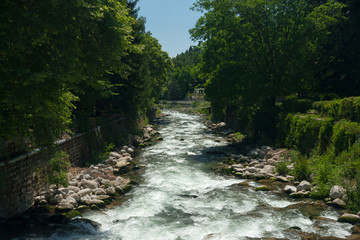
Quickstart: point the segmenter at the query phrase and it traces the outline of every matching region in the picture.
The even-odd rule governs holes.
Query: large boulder
[[[105,190],[101,188],[96,188],[98,189],[94,189],[93,192],[95,195],[105,195],[106,194]]]
[[[298,189],[294,186],[288,185],[286,185],[284,189],[284,192],[288,194],[295,193],[297,190]]]
[[[80,185],[84,188],[95,189],[99,187],[99,183],[93,180],[90,180],[82,179],[80,183]]]
[[[331,199],[343,198],[341,197],[343,197],[345,193],[345,189],[340,186],[336,185],[332,187],[330,191],[330,195]]]
[[[307,181],[303,180],[297,187],[297,191],[311,191],[311,184]]]
[[[360,223],[360,216],[353,214],[346,213],[342,215],[338,220],[339,222],[343,222],[347,223],[354,224]]]

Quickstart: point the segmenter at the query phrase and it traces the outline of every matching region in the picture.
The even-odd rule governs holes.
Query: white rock
[[[134,149],[130,147],[127,149],[127,151],[129,154],[133,154],[134,153]]]
[[[68,191],[72,191],[76,193],[80,191],[80,188],[75,186],[69,186],[66,188],[70,190]]]
[[[345,190],[345,189],[340,186],[336,185],[332,187],[330,191],[330,195],[331,199],[333,199],[342,198],[344,195],[346,191]]]
[[[70,197],[75,199],[77,201],[81,200],[80,199],[80,197],[77,193],[73,193],[73,194],[68,195],[68,199]]]
[[[110,187],[105,190],[107,195],[113,195],[117,192],[116,191],[114,187]]]
[[[121,155],[119,153],[115,152],[110,152],[110,156],[116,158],[117,159],[121,157]]]
[[[311,191],[311,186],[309,182],[304,180],[297,186],[297,191],[303,191],[301,190],[307,191]]]
[[[99,183],[93,180],[89,180],[83,179],[80,183],[83,188],[86,188],[95,189],[99,187]]]
[[[259,170],[253,167],[247,167],[246,170],[251,173],[255,173]]]
[[[69,211],[74,209],[74,206],[72,204],[65,202],[61,202],[63,203],[60,203],[57,207],[58,210],[63,211]]]
[[[78,193],[78,195],[82,197],[83,196],[90,194],[92,191],[92,190],[88,188],[86,189],[80,190]]]
[[[94,189],[93,192],[95,195],[105,195],[106,194],[105,190],[101,188],[96,188],[98,189]]]
[[[74,197],[69,197],[67,198],[66,199],[66,203],[70,203],[70,204],[74,206],[72,207],[77,207],[78,204],[77,203],[76,199],[72,198]]]
[[[293,193],[297,191],[297,188],[295,186],[287,185],[286,185],[284,189],[284,192],[289,194]]]

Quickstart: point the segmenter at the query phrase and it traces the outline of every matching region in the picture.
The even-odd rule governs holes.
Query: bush
[[[327,101],[322,101],[314,102],[312,106],[312,107],[318,111],[323,115],[331,117],[335,119],[335,120],[346,119],[357,122],[360,122],[360,97],[349,97],[351,98],[346,98],[337,100]]]
[[[357,173],[356,177],[355,177],[354,181],[350,182],[347,187],[346,185],[347,202],[346,200],[347,205],[348,206],[346,206],[349,211],[354,213],[356,214],[359,210],[360,212],[360,173]]]
[[[48,182],[51,184],[62,185],[65,187],[69,186],[68,185],[68,180],[67,176],[68,170],[69,169],[71,165],[69,161],[69,156],[66,152],[62,151],[58,152],[56,152],[50,160],[49,162],[50,172],[48,175]]]
[[[287,175],[289,171],[288,166],[287,168],[288,164],[288,163],[284,161],[281,161],[277,163],[276,166],[276,172],[280,175]]]
[[[298,99],[298,97],[294,95],[292,95],[287,97],[286,98],[282,104],[283,111],[290,113],[305,113],[310,109],[312,108],[313,101],[309,99]]]
[[[334,127],[332,139],[332,142],[334,149],[335,154],[339,154],[347,149],[352,146],[359,137],[360,135],[360,124],[358,123],[348,121],[344,120],[339,121]]]
[[[292,172],[292,173],[297,180],[310,180],[311,171],[308,163],[308,159],[298,151],[292,151],[290,154],[290,156],[292,160],[294,163],[294,168]]]
[[[309,155],[312,150],[319,142],[319,136],[322,139],[321,148],[325,148],[327,142],[326,138],[330,136],[326,135],[330,133],[327,132],[330,131],[333,120],[328,118],[327,119],[323,119],[318,116],[314,115],[308,116],[295,115],[289,114],[285,120],[284,128],[286,128],[288,132],[285,133],[286,136],[285,141],[285,146],[290,148],[294,148],[304,154]]]

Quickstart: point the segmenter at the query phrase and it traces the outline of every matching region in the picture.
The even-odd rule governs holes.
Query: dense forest
[[[88,123],[90,118],[109,115],[113,113],[125,115],[135,121],[138,115],[146,112],[160,95],[167,78],[167,71],[172,68],[172,61],[166,52],[162,51],[160,44],[145,28],[145,18],[138,16],[137,0],[121,0],[117,1],[105,0],[85,1],[57,0],[39,1],[33,0],[17,1],[5,0],[0,2],[0,32],[1,36],[0,47],[0,141],[2,154],[30,147],[48,147],[66,131],[76,129],[82,130]]]
[[[192,93],[195,87],[203,85],[205,81],[199,77],[199,66],[201,50],[199,48],[191,46],[187,51],[178,55],[172,59],[174,65],[174,69],[169,72],[167,87],[165,92],[163,98],[171,100],[181,100],[185,98],[187,94]]]

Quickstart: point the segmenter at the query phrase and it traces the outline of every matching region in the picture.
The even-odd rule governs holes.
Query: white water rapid
[[[255,187],[258,183],[249,181],[251,187],[240,184],[246,180],[216,175],[210,169],[211,164],[221,161],[221,156],[208,153],[227,144],[221,137],[206,132],[206,127],[198,116],[169,111],[164,123],[160,126],[159,130],[164,140],[149,147],[139,156],[139,163],[145,167],[141,183],[130,192],[130,197],[124,204],[108,209],[102,214],[95,212],[88,213],[85,217],[102,224],[101,231],[96,233],[89,233],[63,232],[54,234],[51,239],[111,239],[134,240],[163,240],[240,239],[264,238],[271,237],[291,239],[301,239],[298,235],[287,229],[293,227],[300,228],[302,232],[314,233],[324,236],[330,236],[344,237],[350,234],[351,225],[328,221],[315,221],[298,209],[288,207],[299,202],[282,195],[270,192],[256,192]],[[331,208],[320,209],[319,215],[328,218],[336,218],[339,214]]]

